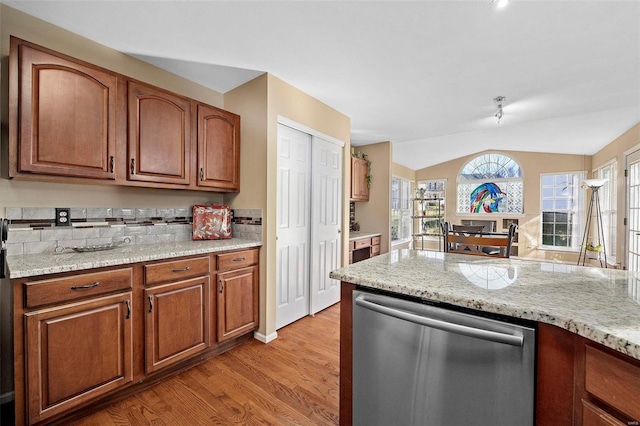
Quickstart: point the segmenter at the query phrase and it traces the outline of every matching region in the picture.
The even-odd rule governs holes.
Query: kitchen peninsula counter
[[[340,426],[350,426],[353,422],[353,344],[355,331],[353,327],[354,290],[372,290],[407,298],[426,300],[508,317],[536,322],[535,424],[540,426],[566,424],[605,424],[637,424],[640,419],[640,274],[625,271],[521,259],[488,258],[461,254],[411,250],[397,250],[331,272],[330,277],[342,281],[340,322]]]
[[[636,359],[640,359],[640,274],[624,271],[520,259],[492,259],[466,255],[414,250],[398,250],[331,272],[331,278],[356,285],[453,305],[554,325],[618,351]]]
[[[236,238],[230,239],[190,241],[144,245],[124,245],[111,250],[80,253],[68,250],[62,253],[19,255],[7,256],[6,261],[10,279],[20,278],[97,268],[187,256],[236,250],[262,246],[261,241]]]

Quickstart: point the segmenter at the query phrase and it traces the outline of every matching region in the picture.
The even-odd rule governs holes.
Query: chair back
[[[503,234],[482,232],[482,226],[475,226],[453,225],[446,222],[443,225],[444,244],[445,252],[457,253],[482,256],[486,256],[510,258],[511,246],[518,226],[511,222],[508,232]]]

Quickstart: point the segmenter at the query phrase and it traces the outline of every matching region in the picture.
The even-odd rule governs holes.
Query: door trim
[[[324,139],[329,142],[333,143],[343,148],[346,144],[345,142],[334,137],[330,136],[304,125],[282,116],[278,115],[277,120],[278,124],[280,124],[308,134],[312,136],[318,137]]]

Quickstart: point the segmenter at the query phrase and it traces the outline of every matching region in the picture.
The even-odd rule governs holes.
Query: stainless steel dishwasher
[[[535,329],[429,305],[362,291],[354,291],[353,305],[353,424],[391,426],[414,425],[454,426],[469,425],[534,425]]]

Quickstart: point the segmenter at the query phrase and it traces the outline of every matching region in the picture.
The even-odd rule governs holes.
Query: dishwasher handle
[[[380,313],[417,324],[474,338],[515,346],[522,347],[524,340],[523,336],[506,334],[485,329],[477,328],[431,318],[379,304],[367,300],[361,295],[355,299],[355,304],[361,307]]]

